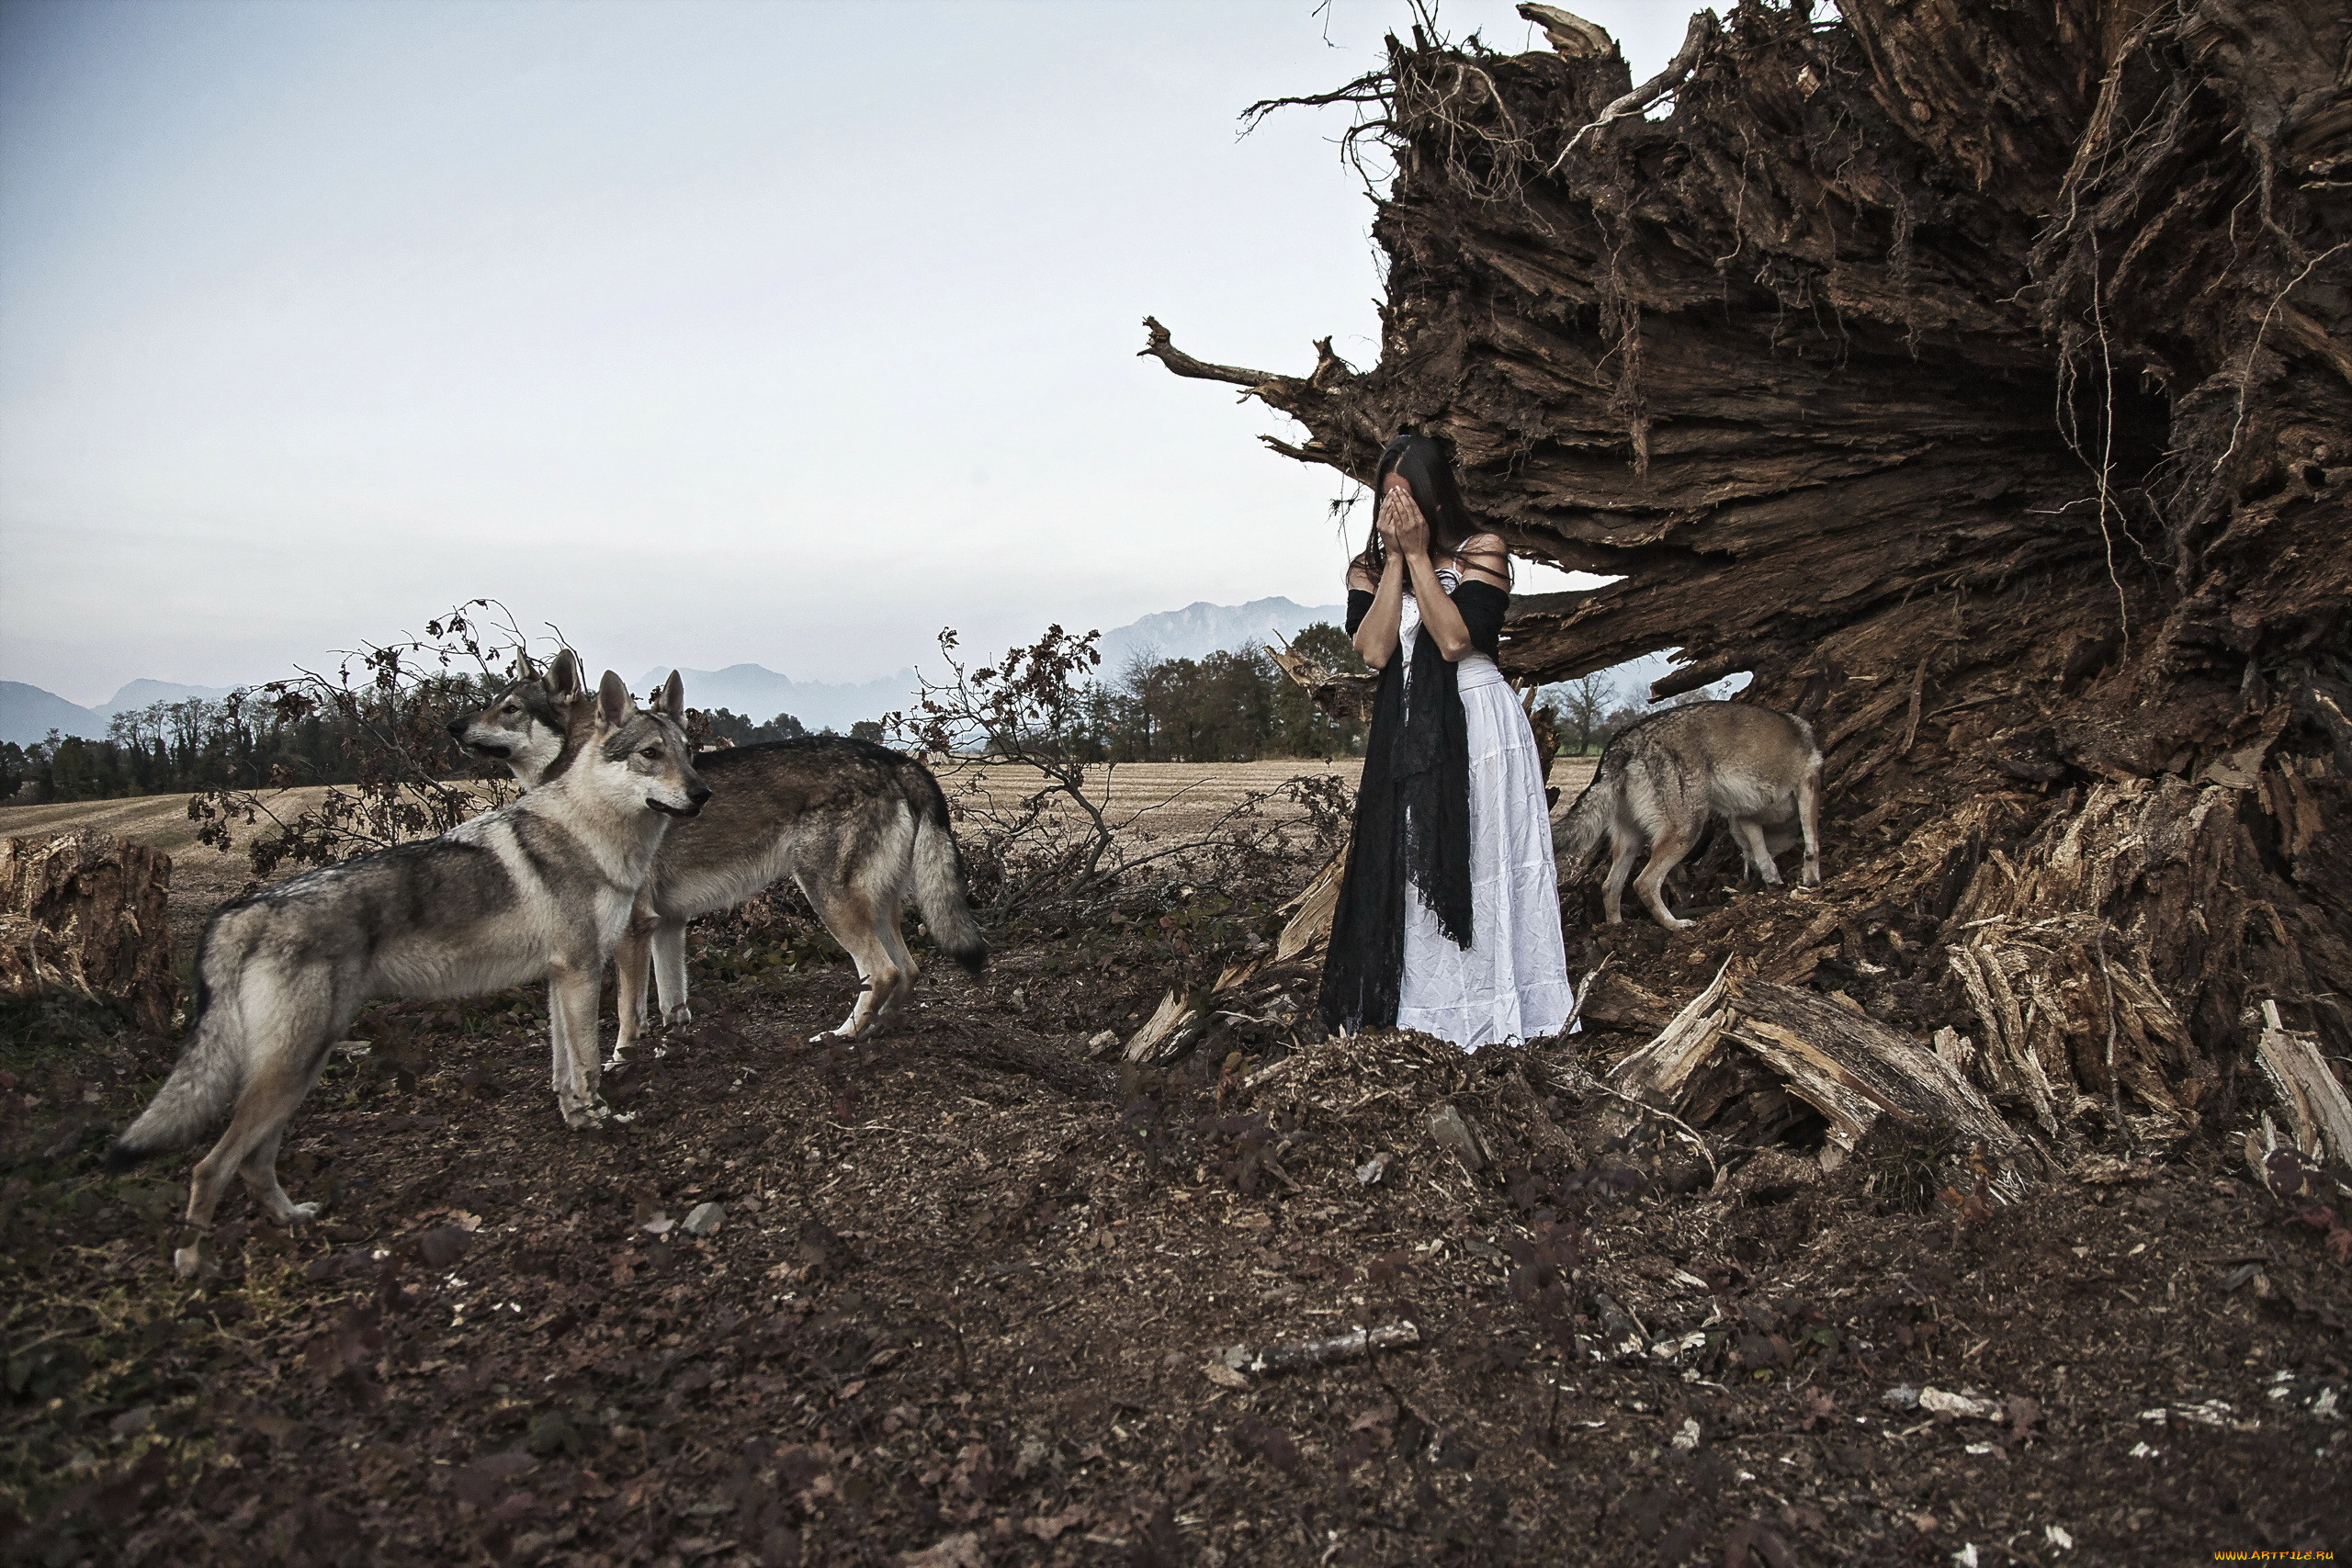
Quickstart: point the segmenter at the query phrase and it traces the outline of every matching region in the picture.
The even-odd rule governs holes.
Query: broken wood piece
[[[1215,1021],[1210,1003],[1212,992],[1171,987],[1153,1014],[1128,1041],[1124,1052],[1125,1061],[1148,1066],[1160,1066],[1177,1059],[1194,1047]]]
[[[2302,1156],[2314,1164],[2324,1160],[2352,1166],[2352,1104],[2312,1036],[2284,1027],[2276,1000],[2266,999],[2260,1006],[2264,1027],[2258,1042],[2258,1056],[2290,1121],[2291,1141]]]
[[[1283,910],[1287,919],[1275,942],[1272,963],[1288,963],[1322,948],[1327,943],[1346,865],[1348,843],[1343,840],[1330,861]]]
[[[1287,648],[1270,645],[1265,649],[1270,659],[1295,683],[1305,689],[1317,708],[1334,718],[1367,722],[1371,718],[1376,694],[1377,674],[1337,670]]]
[[[1476,1174],[1485,1171],[1493,1162],[1492,1156],[1476,1123],[1464,1116],[1453,1103],[1445,1102],[1436,1107],[1427,1118],[1427,1127],[1433,1139],[1455,1156],[1471,1173]]]
[[[1529,1],[1515,7],[1519,16],[1541,28],[1553,50],[1565,58],[1573,60],[1603,59],[1620,52],[1614,39],[1600,26],[1558,7]]]
[[[119,837],[85,829],[51,837],[0,839],[0,994],[26,998],[61,992],[118,1004],[141,1029],[168,1032],[179,998],[166,909],[172,865],[170,856]]]
[[[1882,1114],[1916,1127],[1949,1127],[1999,1158],[2013,1158],[2026,1146],[1972,1083],[1949,1062],[1910,1037],[1810,991],[1744,979],[1728,989],[1726,1006],[1738,1010],[1724,1030],[1784,1077],[1792,1091],[1819,1111],[1831,1122],[1830,1140],[1848,1153]]]
[[[2023,1100],[2045,1133],[2055,1134],[2059,1127],[2053,1089],[2030,1041],[2022,1010],[1997,953],[1996,935],[1981,930],[1965,944],[1955,943],[1948,950],[1947,960],[1975,1010],[1986,1040],[1981,1056],[1984,1077],[1996,1093]]]
[[[2008,1167],[2030,1147],[2003,1120],[1962,1070],[1956,1047],[1941,1053],[1816,992],[1730,974],[1728,960],[1717,975],[1654,1039],[1616,1066],[1602,1087],[1610,1093],[1665,1117],[1726,1038],[1747,1050],[1830,1124],[1824,1165],[1841,1162],[1879,1118],[1890,1114],[1903,1125],[1951,1128]]]
[[[1278,1342],[1254,1353],[1244,1347],[1233,1347],[1212,1358],[1210,1366],[1244,1380],[1242,1383],[1231,1383],[1211,1372],[1212,1380],[1228,1386],[1245,1386],[1249,1378],[1271,1376],[1366,1358],[1374,1353],[1419,1346],[1422,1337],[1417,1325],[1408,1319],[1392,1325],[1369,1329],[1361,1327],[1333,1338]]]
[[[1127,1062],[1158,1066],[1174,1061],[1200,1044],[1232,1011],[1232,1004],[1244,987],[1269,970],[1312,961],[1327,943],[1347,858],[1345,843],[1298,895],[1278,911],[1287,917],[1276,942],[1258,957],[1228,967],[1206,988],[1170,988],[1152,1016],[1131,1036],[1119,1055]],[[1249,1021],[1271,1022],[1271,1017]]]
[[[1726,959],[1711,983],[1692,998],[1652,1040],[1620,1062],[1608,1075],[1608,1085],[1618,1093],[1644,1102],[1670,1100],[1693,1072],[1712,1055],[1724,1029],[1716,1007],[1725,992],[1731,960]]]
[[[1303,1058],[1299,1055],[1294,1054],[1252,1071],[1242,1079],[1242,1088],[1246,1090],[1254,1090],[1286,1075],[1293,1070]]]

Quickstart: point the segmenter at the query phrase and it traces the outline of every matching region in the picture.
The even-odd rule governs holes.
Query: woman
[[[1373,534],[1349,570],[1348,629],[1360,654],[1380,675],[1349,860],[1337,908],[1321,994],[1321,1015],[1333,1029],[1410,1027],[1470,1048],[1556,1034],[1571,1010],[1542,772],[1529,723],[1493,659],[1510,587],[1510,558],[1501,540],[1471,522],[1443,450],[1430,438],[1401,434],[1384,451],[1374,482],[1377,510]]]

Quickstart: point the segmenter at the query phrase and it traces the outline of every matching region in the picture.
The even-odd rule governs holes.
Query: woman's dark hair
[[[1451,462],[1442,446],[1432,437],[1399,433],[1384,449],[1372,483],[1374,517],[1364,550],[1353,561],[1376,579],[1385,567],[1385,549],[1379,534],[1378,514],[1386,479],[1392,473],[1402,474],[1430,531],[1430,552],[1433,558],[1450,554],[1481,530],[1468,513]]]

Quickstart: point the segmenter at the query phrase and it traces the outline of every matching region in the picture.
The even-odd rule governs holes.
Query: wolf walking
[[[1643,719],[1611,739],[1591,783],[1553,829],[1561,886],[1580,879],[1604,833],[1613,852],[1603,900],[1608,922],[1622,923],[1622,895],[1637,855],[1647,846],[1649,857],[1633,886],[1659,924],[1675,931],[1690,925],[1670,913],[1662,896],[1663,880],[1696,845],[1711,812],[1727,819],[1749,865],[1767,885],[1781,884],[1773,856],[1803,839],[1803,885],[1814,886],[1820,881],[1816,820],[1822,759],[1809,724],[1794,716],[1748,704],[1718,701],[1685,705]]]
[[[200,1233],[208,1224],[232,1170],[280,1224],[312,1218],[317,1205],[292,1203],[278,1182],[275,1163],[284,1129],[361,1006],[371,998],[446,998],[496,991],[548,976],[554,1077],[565,1120],[579,1126],[599,1116],[596,1002],[603,961],[620,938],[663,836],[673,821],[692,818],[709,796],[679,724],[684,696],[673,672],[661,711],[639,711],[618,676],[608,671],[585,714],[577,762],[545,787],[439,836],[311,871],[222,908],[208,925],[198,951],[197,1010],[187,1045],[156,1098],[111,1146],[110,1168],[191,1144],[227,1112],[229,1127],[192,1173],[187,1221]],[[174,1255],[183,1275],[198,1265],[194,1241]]]
[[[860,1040],[886,1022],[910,998],[920,971],[899,931],[901,913],[911,901],[942,952],[973,974],[984,968],[988,952],[974,918],[944,794],[922,762],[870,742],[821,735],[701,754],[695,763],[714,793],[707,810],[665,840],[616,954],[619,1016],[615,1061],[622,1060],[639,1036],[650,968],[663,1020],[673,1025],[689,1021],[684,929],[695,917],[730,908],[787,876],[800,888],[822,924],[852,956],[864,984],[851,1013],[830,1035]],[[480,711],[453,719],[447,728],[467,750],[503,761],[528,791],[573,766],[581,707],[577,660],[565,649],[542,676],[526,665]]]

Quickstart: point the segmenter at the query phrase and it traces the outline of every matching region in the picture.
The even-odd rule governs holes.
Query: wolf
[[[581,1126],[599,1117],[596,1003],[603,962],[621,936],[666,830],[696,814],[709,796],[678,721],[685,708],[673,671],[659,711],[639,711],[619,676],[607,671],[588,710],[577,761],[545,787],[437,836],[317,869],[220,908],[204,931],[197,963],[197,1007],[187,1043],[154,1100],[113,1143],[107,1164],[115,1170],[191,1143],[227,1112],[229,1127],[193,1171],[186,1219],[200,1236],[233,1170],[274,1219],[286,1224],[314,1217],[317,1204],[290,1202],[275,1171],[284,1129],[362,1005],[372,998],[442,998],[493,992],[544,976],[550,978],[554,1078],[565,1120]],[[183,1275],[198,1265],[195,1241],[174,1255]]]
[[[922,762],[867,741],[820,735],[704,752],[696,764],[715,792],[707,810],[665,840],[616,954],[619,1019],[614,1062],[623,1061],[640,1037],[650,966],[663,1021],[673,1026],[690,1021],[684,942],[688,920],[738,905],[787,876],[798,886],[823,925],[852,956],[864,984],[850,1014],[838,1027],[811,1038],[864,1039],[888,1021],[910,996],[921,970],[899,935],[900,912],[912,901],[942,952],[972,974],[983,970],[989,953],[971,912],[965,872],[940,785]],[[503,761],[527,791],[559,775],[581,754],[574,732],[582,703],[576,659],[566,649],[540,674],[519,663],[510,682],[480,710],[450,720],[448,730],[469,753]]]
[[[1582,876],[1601,836],[1608,835],[1613,856],[1603,896],[1607,920],[1622,924],[1622,895],[1637,853],[1646,845],[1650,855],[1634,885],[1634,891],[1662,926],[1674,931],[1690,925],[1670,913],[1661,894],[1664,878],[1695,847],[1711,811],[1726,818],[1749,866],[1769,886],[1782,882],[1773,857],[1803,838],[1803,885],[1819,885],[1816,813],[1822,761],[1811,727],[1801,717],[1750,704],[1710,701],[1671,708],[1621,730],[1606,746],[1592,782],[1554,828],[1555,858],[1562,886]]]

